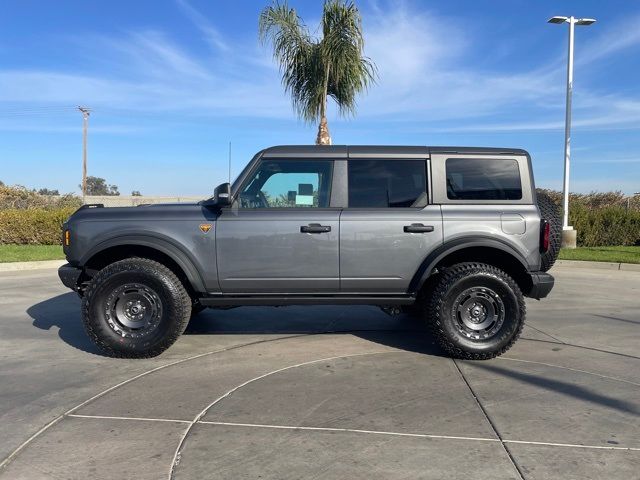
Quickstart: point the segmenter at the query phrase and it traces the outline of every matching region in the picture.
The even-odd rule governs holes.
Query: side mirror
[[[213,198],[215,205],[220,206],[226,206],[231,205],[231,187],[229,183],[223,183],[216,187],[214,191],[214,195]]]

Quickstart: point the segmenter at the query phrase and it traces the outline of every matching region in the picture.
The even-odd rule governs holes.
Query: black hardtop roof
[[[529,155],[524,149],[506,148],[470,147],[426,146],[403,146],[381,145],[333,145],[329,146],[307,145],[280,145],[264,149],[261,153],[263,157],[289,157],[293,156],[316,157],[325,157],[329,155],[336,158],[375,156],[393,158],[402,158],[424,156],[431,154],[474,154],[515,155]]]

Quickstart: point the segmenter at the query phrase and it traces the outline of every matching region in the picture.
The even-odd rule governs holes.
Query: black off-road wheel
[[[549,196],[543,193],[537,193],[537,202],[541,217],[549,223],[550,228],[549,243],[549,249],[545,252],[541,253],[541,270],[547,272],[553,265],[557,259],[560,251],[562,238],[562,221],[559,207],[555,203]]]
[[[93,342],[108,356],[123,358],[147,358],[157,356],[173,344],[186,328],[191,314],[191,300],[183,284],[172,271],[160,263],[145,258],[129,258],[109,265],[101,270],[91,281],[82,300],[82,313],[85,330]]]
[[[429,297],[425,311],[429,327],[439,345],[450,355],[455,358],[477,360],[489,359],[500,355],[507,351],[518,338],[524,325],[525,315],[525,302],[520,289],[514,280],[502,270],[490,265],[479,263],[459,263],[444,270]]]

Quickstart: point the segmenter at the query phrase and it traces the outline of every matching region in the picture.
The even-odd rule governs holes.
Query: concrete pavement
[[[79,320],[79,299],[60,285],[53,270],[1,273],[0,283],[0,460],[11,458],[0,471],[0,479],[79,478],[225,478],[358,478],[597,479],[640,479],[640,327],[640,272],[559,267],[553,272],[558,282],[549,299],[528,302],[528,318],[523,337],[504,357],[486,362],[453,361],[440,353],[417,320],[404,316],[392,318],[372,307],[250,308],[204,312],[173,347],[156,359],[131,361],[103,358],[87,340]]]

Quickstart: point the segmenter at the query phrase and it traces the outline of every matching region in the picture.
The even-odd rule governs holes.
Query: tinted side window
[[[240,193],[240,208],[325,208],[329,206],[332,166],[334,162],[327,160],[316,161],[308,160],[264,160],[251,176]]]
[[[448,198],[454,200],[518,200],[522,198],[522,192],[519,168],[516,160],[508,159],[488,159],[450,158],[446,160],[447,192]]]
[[[426,162],[422,160],[349,160],[348,171],[349,207],[354,208],[399,208],[426,205]]]

